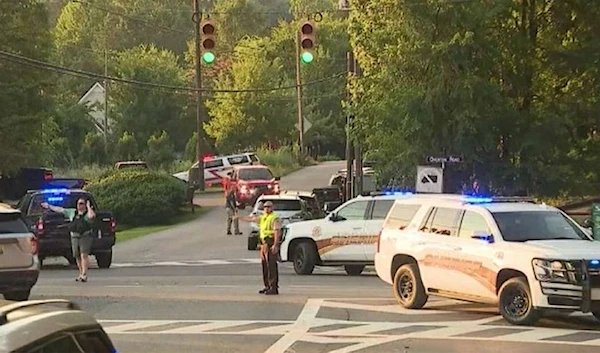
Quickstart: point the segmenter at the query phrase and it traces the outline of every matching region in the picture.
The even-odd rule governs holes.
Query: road
[[[347,276],[342,270],[334,268],[317,269],[313,276],[296,276],[289,264],[280,264],[280,296],[264,296],[257,293],[262,285],[257,251],[247,251],[245,236],[227,236],[225,230],[225,210],[220,207],[209,212],[200,219],[167,231],[132,240],[115,248],[115,265],[109,270],[91,269],[88,283],[75,283],[76,271],[61,264],[44,269],[33,293],[33,298],[61,297],[74,300],[96,316],[122,353],[187,352],[301,353],[385,352],[416,353],[488,352],[509,351],[516,353],[595,353],[600,347],[600,328],[590,316],[579,315],[545,319],[535,327],[509,327],[499,316],[495,308],[432,298],[425,309],[416,311],[403,310],[391,300],[391,289],[374,275],[372,270],[358,277]],[[283,189],[307,189],[326,184],[332,172],[343,167],[342,161],[307,168],[282,179]],[[204,195],[199,201],[206,205],[223,205],[222,195]]]

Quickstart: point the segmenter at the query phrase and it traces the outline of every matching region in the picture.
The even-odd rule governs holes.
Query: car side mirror
[[[281,178],[278,176],[277,176],[273,179],[276,181],[280,181]]]
[[[583,222],[583,227],[586,228],[591,228],[593,227],[593,223],[591,219],[592,218],[586,218]]]
[[[338,217],[337,214],[333,213],[330,213],[329,216],[329,220],[333,222],[337,222],[338,221]]]
[[[472,240],[473,239],[484,241],[488,243],[494,243],[494,239],[493,235],[489,234],[485,233],[487,232],[478,231],[474,231],[471,236]]]

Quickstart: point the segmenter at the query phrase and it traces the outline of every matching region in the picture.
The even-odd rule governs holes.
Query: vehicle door
[[[370,200],[362,200],[358,199],[350,201],[339,207],[327,217],[324,220],[325,224],[321,229],[325,241],[318,245],[320,257],[324,261],[364,261],[364,240],[366,215]]]
[[[496,298],[496,290],[495,285],[499,267],[494,263],[497,258],[495,245],[492,240],[492,232],[485,215],[474,210],[466,210],[462,218],[456,241],[455,255],[459,260],[460,266],[455,267],[453,277],[456,279],[455,284],[454,291],[479,299],[481,298],[493,300]]]
[[[418,239],[415,245],[415,250],[419,255],[419,270],[424,283],[427,288],[440,291],[450,291],[456,288],[454,275],[455,273],[454,268],[457,262],[456,255],[456,249],[460,247],[456,243],[460,219],[463,213],[462,209],[447,207],[432,207],[418,230]]]
[[[376,250],[376,245],[379,234],[380,233],[385,219],[389,211],[394,203],[394,199],[376,199],[371,203],[364,228],[365,241],[363,245],[365,261],[374,261]]]
[[[231,169],[232,167],[226,166],[223,158],[217,158],[204,161],[204,174],[205,184],[210,185],[217,184],[221,184],[223,179]]]

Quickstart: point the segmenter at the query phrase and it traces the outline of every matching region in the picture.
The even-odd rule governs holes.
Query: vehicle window
[[[28,233],[29,233],[29,230],[24,222],[21,217],[21,214],[17,213],[0,213],[0,234]]]
[[[268,168],[250,168],[246,169],[242,169],[238,171],[238,175],[239,179],[244,180],[268,180],[273,179],[273,175]]]
[[[204,162],[204,168],[206,169],[211,168],[222,167],[224,166],[223,159],[221,158],[218,159],[210,160]]]
[[[298,211],[302,210],[302,206],[300,200],[263,200],[257,204],[257,209],[262,212],[263,208],[264,202],[269,201],[273,202],[273,211]]]
[[[91,331],[89,332],[79,333],[75,335],[77,341],[85,353],[113,353],[112,344],[109,343],[104,335],[99,331]]]
[[[244,155],[240,156],[228,157],[228,162],[232,165],[242,164],[244,163],[248,163],[248,157]]]
[[[64,336],[46,343],[41,346],[39,346],[32,350],[28,351],[28,353],[82,353],[76,343],[71,336],[65,335]]]
[[[255,154],[251,154],[249,155],[252,162],[257,162],[259,161],[257,156]]]
[[[458,209],[448,208],[443,208],[439,207],[441,208],[436,208],[435,214],[432,214],[433,218],[431,225],[430,232],[438,234],[454,236],[457,235],[457,231],[459,220],[462,210]]]
[[[518,212],[500,212],[492,214],[496,222],[505,241],[520,242],[534,240],[573,239],[577,240],[588,239],[582,231],[571,221],[559,211],[520,211]]]
[[[316,198],[308,196],[299,196],[302,200],[306,202],[307,206],[311,211],[318,210],[319,210],[319,205],[317,200],[316,199]]]
[[[368,205],[368,201],[356,201],[347,205],[340,209],[336,214],[346,220],[364,220],[366,211]]]
[[[69,209],[76,209],[77,205],[77,200],[83,195],[79,193],[80,194],[38,194],[33,197],[29,211],[28,215],[38,215],[43,213],[44,211],[41,206],[41,203],[46,202],[52,205],[61,207]]]
[[[394,200],[375,200],[372,213],[372,219],[385,219],[394,202]]]
[[[401,230],[407,227],[411,222],[414,217],[421,206],[413,204],[396,204],[391,210],[386,226],[387,227]]]
[[[487,222],[483,216],[474,212],[470,211],[466,211],[463,217],[460,228],[459,233],[459,237],[464,238],[471,238],[474,232],[479,232],[483,233],[487,235],[491,235],[491,231],[488,226]]]

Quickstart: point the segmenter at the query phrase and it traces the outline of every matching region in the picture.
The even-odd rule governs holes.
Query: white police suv
[[[341,205],[324,218],[290,224],[282,229],[282,242],[280,248],[280,257],[283,262],[293,262],[295,272],[300,275],[306,275],[311,274],[316,266],[343,266],[349,275],[360,275],[366,266],[374,264],[375,246],[386,215],[396,199],[406,197],[412,194],[400,193],[374,193],[369,196],[362,196],[352,199]]]
[[[480,198],[457,195],[418,195],[396,200],[385,220],[377,245],[375,264],[378,277],[393,286],[394,295],[403,307],[417,309],[425,306],[429,295],[498,305],[500,313],[508,322],[518,325],[529,325],[535,323],[545,311],[558,311],[591,313],[600,320],[600,242],[594,241],[590,235],[571,218],[556,208],[516,198]]]

